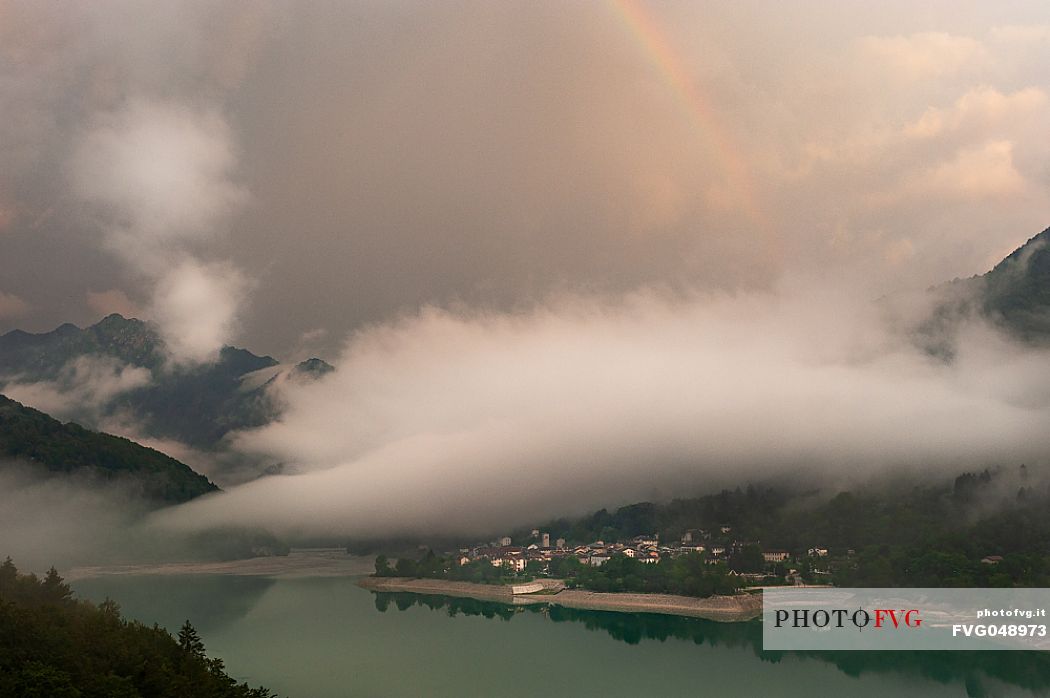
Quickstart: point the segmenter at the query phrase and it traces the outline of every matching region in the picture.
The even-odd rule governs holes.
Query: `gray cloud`
[[[241,271],[227,263],[204,263],[191,251],[201,239],[216,238],[230,214],[245,200],[246,192],[232,181],[236,160],[228,127],[218,112],[133,100],[114,112],[99,115],[81,138],[70,166],[75,194],[96,208],[106,235],[106,244],[153,287],[149,312],[163,335],[166,347],[178,361],[203,362],[218,356],[218,350],[229,340],[247,283]]]
[[[11,318],[17,318],[23,316],[28,312],[29,308],[28,304],[21,298],[17,295],[12,293],[7,293],[0,291],[0,319]]]
[[[157,263],[172,244],[217,236],[216,228],[242,201],[246,193],[230,180],[236,164],[231,135],[223,117],[214,111],[132,100],[113,112],[98,114],[79,140],[71,165],[74,193],[85,201],[99,205],[108,220],[108,245],[131,260],[143,258],[146,264]]]
[[[0,148],[9,166],[0,180],[0,229],[8,235],[12,253],[4,259],[18,259],[19,288],[63,299],[56,309],[53,297],[29,323],[31,329],[57,315],[81,322],[86,310],[96,314],[100,300],[127,310],[139,308],[159,325],[177,361],[207,361],[233,333],[237,308],[249,284],[234,262],[218,261],[212,245],[228,229],[229,217],[246,202],[246,192],[236,181],[237,143],[222,111],[223,96],[245,76],[269,15],[265,5],[188,2],[150,8],[136,3],[78,3],[65,8],[5,3],[0,71],[5,93],[19,98],[6,101]],[[42,288],[32,278],[46,268],[63,269],[67,279],[55,276]],[[86,302],[81,308],[69,303],[71,285]],[[114,288],[114,261],[124,268],[120,288]],[[103,299],[93,290],[109,287]]]

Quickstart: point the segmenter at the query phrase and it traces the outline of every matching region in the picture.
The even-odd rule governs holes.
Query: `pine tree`
[[[18,574],[16,566],[13,563],[12,559],[9,555],[0,566],[0,594],[12,590],[16,581]]]
[[[98,610],[102,617],[113,621],[120,622],[120,607],[117,602],[107,597],[104,601],[98,604]]]
[[[205,649],[202,640],[188,619],[179,631],[178,639],[181,649],[186,652],[199,657],[204,657],[205,653]]]
[[[69,600],[72,595],[72,591],[69,585],[65,583],[63,579],[58,573],[56,569],[52,565],[49,569],[43,581],[42,586],[45,596],[50,601],[59,602]]]

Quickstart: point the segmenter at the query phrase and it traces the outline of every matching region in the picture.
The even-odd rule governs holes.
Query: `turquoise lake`
[[[79,580],[72,586],[81,597],[100,601],[108,596],[119,602],[126,616],[175,631],[188,618],[197,626],[210,655],[223,658],[231,675],[255,685],[262,684],[289,698],[331,698],[345,696],[816,696],[1019,696],[1050,694],[1050,656],[1016,652],[952,653],[763,653],[759,623],[728,624],[658,615],[518,607],[448,597],[373,593],[357,587],[351,577],[325,577],[290,579],[200,574],[175,576],[113,576]]]

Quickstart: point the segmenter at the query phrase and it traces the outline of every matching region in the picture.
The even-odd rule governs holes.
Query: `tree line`
[[[222,659],[207,657],[202,640],[188,619],[176,638],[165,629],[122,619],[118,604],[108,599],[98,605],[74,598],[72,589],[52,567],[44,577],[20,573],[9,557],[0,567],[0,695],[32,698],[276,698],[268,689],[250,687],[227,676]]]

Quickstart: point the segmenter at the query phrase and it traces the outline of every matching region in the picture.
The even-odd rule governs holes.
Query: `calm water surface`
[[[1018,652],[951,653],[815,653],[808,655],[762,652],[760,624],[725,624],[666,616],[520,607],[439,596],[379,594],[361,589],[349,578],[274,579],[232,576],[143,576],[87,578],[73,584],[79,596],[99,601],[108,596],[120,602],[125,615],[150,624],[156,622],[174,632],[188,618],[198,627],[210,655],[222,657],[232,675],[292,698],[323,698],[347,696],[807,696],[991,696],[1050,695],[1050,657]]]

